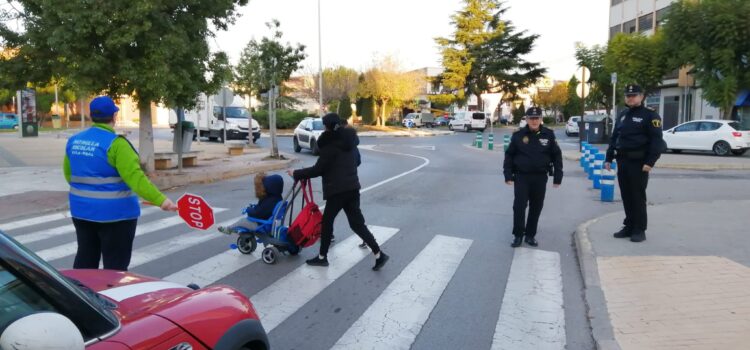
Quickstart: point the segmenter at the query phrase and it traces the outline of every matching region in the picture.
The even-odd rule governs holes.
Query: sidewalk
[[[660,157],[656,164],[656,168],[691,170],[750,170],[750,155],[740,156],[726,156],[722,157],[707,153],[682,154],[664,153]],[[563,157],[568,160],[577,161],[580,159],[580,153],[573,150],[564,150]],[[600,152],[606,152],[606,146],[599,147]]]
[[[595,219],[581,225],[576,232],[576,244],[586,290],[585,294],[595,341],[599,349],[747,349],[750,342],[750,242],[747,238],[747,221],[739,219],[750,206],[750,201],[735,201],[693,202],[649,207],[649,225],[646,242],[633,243],[626,239],[615,239],[611,235],[620,228],[624,215],[621,211]]]
[[[69,187],[64,178],[61,166],[68,134],[51,134],[33,138],[0,137],[0,221],[9,218],[58,210],[66,208],[68,204],[67,193]],[[272,171],[286,168],[297,159],[284,153],[285,160],[268,160],[269,150],[252,145],[246,146],[242,155],[230,156],[224,144],[204,142],[200,144],[193,142],[191,150],[199,152],[196,167],[184,167],[182,173],[176,169],[177,163],[173,162],[174,169],[158,170],[150,176],[153,182],[162,190],[194,183],[206,183],[250,174],[262,171]],[[172,142],[165,140],[154,140],[155,152],[172,152]],[[138,148],[138,138],[130,141]]]

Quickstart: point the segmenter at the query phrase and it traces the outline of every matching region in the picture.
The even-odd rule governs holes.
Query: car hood
[[[207,333],[204,329],[227,329],[237,322],[248,318],[257,319],[257,314],[247,297],[230,287],[221,285],[195,290],[176,283],[156,279],[132,273],[108,270],[93,270],[80,269],[61,271],[64,275],[74,279],[118,305],[113,311],[120,319],[123,325],[157,315],[174,323],[209,344],[219,340],[220,334]]]

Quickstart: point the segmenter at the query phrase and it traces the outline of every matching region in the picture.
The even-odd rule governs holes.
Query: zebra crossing
[[[444,292],[475,243],[471,240],[438,233],[411,258],[374,300],[367,300],[368,305],[364,311],[351,319],[347,329],[330,340],[330,349],[411,349],[434,309],[444,297]],[[515,252],[505,291],[497,290],[497,298],[502,300],[500,310],[494,310],[497,320],[493,337],[487,341],[488,349],[564,349],[566,344],[565,318],[562,294],[562,273],[559,253],[519,247]],[[143,267],[150,263],[168,260],[176,265],[170,271],[154,276],[168,282],[184,285],[195,283],[201,287],[222,282],[226,277],[249,268],[262,268],[272,274],[274,269],[260,262],[260,248],[248,256],[227,247],[237,236],[225,236],[212,231],[199,232],[186,227],[179,217],[147,206],[140,217],[130,266],[131,270]],[[268,333],[287,331],[281,326],[319,295],[336,292],[332,286],[341,283],[342,277],[359,273],[356,268],[362,261],[373,258],[369,250],[357,248],[360,238],[352,235],[332,245],[329,255],[332,263],[328,268],[311,267],[304,264],[303,259],[294,259],[296,266],[290,267],[253,293],[247,293]],[[0,224],[0,229],[23,244],[32,243],[43,246],[48,240],[56,245],[31,250],[57,268],[71,268],[65,264],[76,251],[75,234],[67,211]],[[371,226],[371,230],[380,244],[385,244],[402,234],[398,228]],[[234,212],[223,208],[215,208],[216,225],[228,225],[237,220]],[[184,253],[211,243],[216,247],[225,244],[226,249],[204,251],[205,257],[194,257]],[[502,279],[502,275],[487,278]],[[173,258],[182,254],[182,260]]]

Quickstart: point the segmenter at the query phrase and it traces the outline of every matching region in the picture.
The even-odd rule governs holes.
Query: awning
[[[741,90],[738,94],[737,101],[736,99],[735,106],[740,106],[745,107],[750,106],[750,90]]]

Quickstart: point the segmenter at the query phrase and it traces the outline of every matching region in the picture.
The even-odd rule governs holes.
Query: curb
[[[608,216],[617,215],[617,213],[611,213],[588,221],[578,226],[575,235],[575,244],[581,272],[584,284],[584,298],[587,309],[587,315],[592,331],[592,336],[598,350],[621,350],[620,346],[614,338],[614,333],[611,322],[609,318],[606,301],[601,287],[595,253],[588,237],[588,227],[591,225]]]
[[[368,132],[358,133],[358,137],[371,137],[375,138],[386,137],[426,137],[445,136],[452,135],[456,133],[455,131],[449,131],[451,132],[439,133],[413,134],[407,134],[395,133],[391,135],[385,134],[366,134]],[[277,137],[293,137],[293,134],[277,134]]]
[[[209,183],[237,177],[253,174],[263,171],[273,171],[288,168],[292,163],[298,160],[295,158],[284,160],[275,160],[255,162],[251,162],[245,166],[237,167],[219,172],[207,172],[185,173],[179,174],[177,173],[157,174],[149,179],[161,190],[184,186],[195,183]]]
[[[657,162],[655,169],[667,169],[690,170],[712,171],[719,170],[750,170],[750,164],[708,164],[686,163],[661,163]],[[579,161],[581,157],[563,153],[563,158],[572,161]]]

